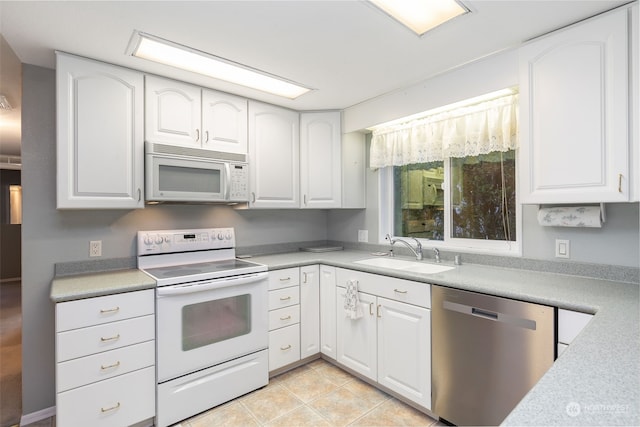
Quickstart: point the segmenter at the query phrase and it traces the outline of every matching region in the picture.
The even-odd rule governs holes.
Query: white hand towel
[[[349,280],[346,285],[346,289],[344,305],[345,313],[348,318],[353,319],[357,319],[363,316],[363,312],[360,303],[358,295],[358,282],[354,280]]]

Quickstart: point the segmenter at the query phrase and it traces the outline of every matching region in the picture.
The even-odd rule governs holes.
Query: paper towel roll
[[[537,215],[537,218],[540,225],[545,226],[578,227],[602,228],[601,206],[578,206],[576,207],[558,207],[540,208]]]

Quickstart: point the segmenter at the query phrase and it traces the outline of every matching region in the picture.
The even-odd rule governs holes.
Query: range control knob
[[[228,230],[226,234],[226,239],[229,240],[233,239],[232,238],[232,236],[230,232]]]
[[[222,233],[218,233],[217,236],[218,240],[223,240],[224,238],[223,234]]]
[[[146,245],[150,245],[154,242],[153,241],[149,235],[144,235],[144,236],[143,240]]]
[[[158,236],[155,236],[154,242],[157,244],[162,244],[163,242],[163,237],[160,235],[156,235]]]

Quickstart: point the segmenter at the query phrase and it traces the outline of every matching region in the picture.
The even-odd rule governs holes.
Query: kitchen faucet
[[[389,235],[391,234],[387,234],[385,238],[385,239],[389,240],[391,245],[393,245],[397,242],[403,243],[405,245],[415,254],[417,260],[422,260],[423,258],[422,246],[418,239],[412,237],[416,242],[417,246],[415,251],[409,242],[399,239],[394,239]]]
[[[433,249],[436,263],[440,263],[441,262],[440,255],[440,251],[439,249],[434,247]]]

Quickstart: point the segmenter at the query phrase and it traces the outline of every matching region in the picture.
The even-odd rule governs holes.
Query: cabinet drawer
[[[97,427],[128,426],[155,416],[155,370],[152,366],[140,370],[61,393],[57,394],[56,411],[56,424],[65,427],[84,427],[88,426]]]
[[[290,306],[299,304],[299,286],[292,287],[269,291],[269,310],[272,310]]]
[[[155,339],[155,316],[150,315],[132,319],[64,332],[56,334],[56,360],[60,362],[101,352],[131,345]]]
[[[58,332],[106,323],[150,314],[154,314],[155,298],[153,289],[146,290],[66,302],[56,304],[56,331]]]
[[[300,360],[300,331],[299,324],[296,324],[269,332],[269,372]]]
[[[59,363],[57,365],[56,384],[57,392],[61,392],[138,370],[155,364],[155,341],[148,341],[143,343],[125,347]]]
[[[390,277],[340,268],[336,269],[337,275],[337,286],[344,288],[349,280],[357,280],[359,291],[426,308],[430,308],[431,304],[431,293],[429,284]]]
[[[269,331],[294,324],[299,323],[300,319],[300,305],[291,306],[279,309],[273,310],[269,312]]]
[[[282,289],[280,288],[295,286],[299,285],[299,268],[297,267],[285,269],[272,271],[269,272],[269,290]]]

